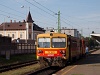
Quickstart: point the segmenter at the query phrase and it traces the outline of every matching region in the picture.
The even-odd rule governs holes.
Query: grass
[[[11,56],[10,60],[6,60],[5,56],[0,57],[0,66],[11,64],[22,62],[24,62],[36,59],[36,55],[34,54],[25,54],[21,55],[15,55]],[[38,70],[36,69],[40,69],[40,67],[43,67],[39,65],[41,64],[34,64],[32,65],[23,67],[13,70],[12,70],[5,72],[0,73],[0,75],[26,75],[24,74],[28,73]]]
[[[0,66],[2,66],[16,63],[24,62],[32,60],[35,60],[36,59],[36,55],[34,54],[21,54],[19,55],[14,55],[10,56],[10,60],[6,60],[6,57],[4,56],[0,56]]]
[[[5,72],[1,73],[0,74],[1,75],[25,75],[27,73],[35,71],[41,67],[39,64],[37,64],[33,65],[24,67],[18,69]]]

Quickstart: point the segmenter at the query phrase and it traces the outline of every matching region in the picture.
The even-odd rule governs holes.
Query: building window
[[[31,26],[29,26],[29,29],[31,29]]]
[[[8,34],[8,37],[10,37],[10,34]]]
[[[20,34],[20,38],[22,38],[22,34]]]
[[[31,34],[29,34],[29,39],[31,39]]]
[[[34,36],[34,40],[36,40],[37,34],[35,32]]]
[[[14,34],[12,34],[12,38],[14,38]]]

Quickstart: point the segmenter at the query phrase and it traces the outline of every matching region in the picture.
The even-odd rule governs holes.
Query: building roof
[[[100,37],[100,34],[93,34],[95,33],[89,35],[94,36]]]
[[[33,30],[40,31],[41,31],[45,32],[44,28],[39,27],[39,26],[34,23],[33,28]]]
[[[34,21],[32,19],[30,11],[29,11],[26,21],[26,22],[30,23],[28,22],[33,23]]]
[[[25,21],[23,22],[10,22],[2,23],[0,26],[0,30],[26,30],[26,22]],[[39,27],[39,26],[34,23],[33,24],[33,30],[37,31],[41,31],[45,32],[44,28]]]
[[[90,34],[91,36],[100,42],[100,34],[98,34],[92,33],[94,34]]]
[[[45,32],[44,28],[39,27],[39,26],[32,22],[34,22],[32,19],[30,11],[29,11],[26,21],[24,19],[23,22],[18,21],[20,22],[18,22],[14,21],[13,23],[11,19],[11,22],[5,22],[0,25],[0,30],[26,30],[26,22],[31,23],[33,23],[33,30],[37,31],[41,31]]]
[[[0,26],[0,30],[25,30],[26,29],[25,25],[26,27],[25,22],[5,22],[7,23],[2,23]]]

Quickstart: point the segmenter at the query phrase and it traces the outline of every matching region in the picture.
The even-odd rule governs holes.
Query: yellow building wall
[[[20,38],[21,39],[26,39],[26,30],[17,30],[19,31],[15,30],[15,31],[10,30],[8,31],[0,31],[0,34],[3,36],[8,36],[9,34],[9,38],[10,36],[11,38],[14,33],[14,38],[12,38],[12,40]],[[22,33],[22,37],[20,36]]]

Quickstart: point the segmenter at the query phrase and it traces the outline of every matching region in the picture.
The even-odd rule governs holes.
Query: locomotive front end
[[[64,65],[64,62],[67,58],[67,54],[66,41],[66,37],[60,36],[61,35],[57,36],[58,35],[54,36],[53,35],[49,37],[46,36],[42,37],[38,37],[37,45],[38,43],[37,48],[37,59],[43,62],[44,60],[47,64],[48,63],[49,66],[60,66]]]

